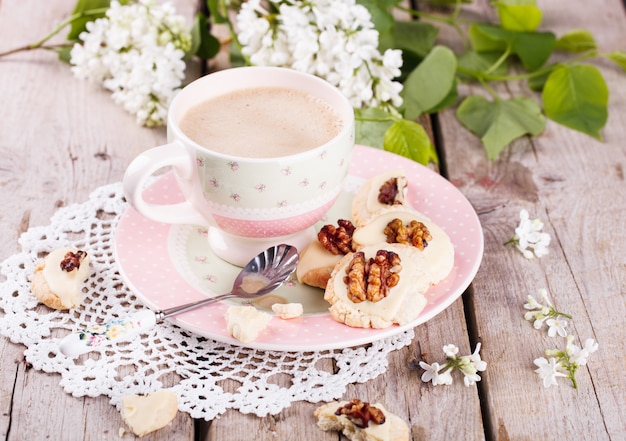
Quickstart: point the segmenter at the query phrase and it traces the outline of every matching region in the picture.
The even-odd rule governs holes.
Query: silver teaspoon
[[[62,339],[59,346],[60,352],[69,357],[76,357],[104,344],[126,339],[150,329],[157,324],[172,316],[203,306],[229,298],[236,298],[253,299],[266,294],[278,288],[286,281],[296,268],[299,258],[296,248],[289,245],[281,244],[267,249],[251,260],[241,271],[236,278],[230,292],[198,301],[158,311],[144,310],[102,324],[96,325],[84,330],[75,331]],[[108,331],[115,326],[115,332]]]

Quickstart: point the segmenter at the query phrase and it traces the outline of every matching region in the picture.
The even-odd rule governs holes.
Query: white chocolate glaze
[[[170,423],[176,415],[178,410],[178,400],[176,394],[170,391],[165,390],[161,390],[145,396],[132,395],[126,396],[121,399],[122,406],[121,413],[123,419],[135,435],[141,437],[149,433],[164,427]]]
[[[82,301],[82,294],[81,287],[83,282],[88,278],[90,271],[90,259],[88,253],[84,258],[77,269],[68,272],[61,269],[60,265],[68,252],[78,252],[77,248],[63,247],[53,251],[45,258],[45,265],[43,269],[43,276],[51,292],[58,296],[63,306],[70,308],[80,305]]]
[[[454,248],[449,237],[442,228],[424,215],[416,211],[404,210],[406,211],[396,211],[384,213],[373,218],[364,226],[357,228],[353,236],[353,242],[359,246],[370,245],[386,241],[384,230],[388,223],[397,218],[401,220],[405,225],[409,224],[413,219],[423,223],[428,229],[432,237],[422,252],[428,265],[430,273],[430,283],[435,284],[441,281],[449,274],[453,267],[454,263]]]

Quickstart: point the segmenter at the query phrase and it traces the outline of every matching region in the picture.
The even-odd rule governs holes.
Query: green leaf
[[[457,64],[456,57],[449,48],[442,46],[436,46],[417,68],[408,76],[401,94],[404,101],[405,112],[404,118],[412,120],[422,114],[427,113],[437,106],[450,95],[452,89],[455,85],[455,76]]]
[[[424,58],[419,56],[414,52],[410,51],[402,51],[402,59],[401,74],[396,80],[404,84],[409,75],[417,68]]]
[[[72,41],[77,41],[80,34],[86,30],[86,24],[89,22],[101,17],[105,17],[105,12],[100,12],[96,14],[91,14],[90,11],[105,9],[110,6],[110,0],[78,0],[74,10],[71,16],[80,16],[80,17],[72,21],[70,30],[67,36],[67,40]]]
[[[551,32],[517,32],[510,31],[513,35],[512,51],[519,57],[522,64],[527,70],[532,71],[536,70],[544,65],[552,53],[555,45],[556,39],[555,35]]]
[[[507,48],[507,39],[502,35],[491,35],[501,29],[488,25],[471,24],[468,30],[468,33],[472,47],[475,51],[480,53],[487,52],[492,52],[503,53]]]
[[[545,83],[551,72],[550,70],[546,71],[546,72],[539,75],[533,76],[528,79],[528,85],[531,90],[538,92],[542,91],[544,87]]]
[[[384,34],[390,31],[394,25],[394,18],[391,12],[391,8],[400,2],[398,0],[357,0],[357,3],[367,8],[370,13],[372,22],[375,28],[380,34]]]
[[[554,70],[548,78],[544,87],[542,95],[544,110],[547,117],[556,122],[570,128],[587,134],[601,140],[600,130],[604,127],[608,118],[608,88],[600,71],[595,66],[581,64],[572,66],[562,66]]]
[[[461,68],[476,72],[485,73],[493,67],[498,61],[501,55],[499,52],[481,52],[481,53],[470,50],[458,56],[458,64]],[[490,74],[497,75],[506,75],[508,71],[508,63],[505,61],[489,72]],[[461,72],[459,76],[464,79],[475,79]]]
[[[394,122],[393,118],[390,114],[383,110],[378,108],[366,108],[364,109],[355,109],[355,140],[357,144],[365,145],[379,148],[383,148],[384,135]]]
[[[625,71],[626,71],[626,52],[620,50],[616,50],[608,54],[608,58],[615,62],[617,64]]]
[[[414,21],[397,21],[393,29],[394,47],[402,50],[405,52],[413,52],[422,58],[426,57],[433,47],[439,32],[439,28],[428,23],[412,20]]]
[[[426,165],[430,162],[438,163],[438,159],[436,151],[430,140],[429,136],[421,125],[415,122],[406,120],[402,120],[394,123],[386,132],[384,138],[384,150],[392,152],[411,159],[420,163]]]
[[[454,105],[458,99],[457,80],[455,77],[453,85],[448,94],[439,104],[427,111],[432,114],[438,112]]]
[[[379,44],[378,48],[381,53],[388,49],[395,49],[395,41],[392,30],[389,30],[383,33],[379,33]]]
[[[593,36],[591,33],[585,30],[572,30],[561,36],[556,42],[555,49],[575,53],[580,53],[597,49],[597,45]]]
[[[229,48],[229,61],[231,67],[240,67],[245,66],[248,64],[246,59],[241,52],[241,48],[236,44],[231,44]]]
[[[207,4],[208,10],[212,19],[213,23],[220,24],[228,23],[228,11],[223,0],[207,0]]]
[[[189,52],[190,56],[196,55],[202,59],[205,60],[212,58],[220,51],[220,43],[218,39],[209,32],[209,24],[207,18],[202,13],[198,13],[195,18],[191,32],[192,40],[192,46]]]
[[[488,158],[492,161],[512,141],[527,134],[538,135],[544,130],[545,120],[538,105],[531,99],[522,97],[505,100],[490,101],[480,96],[470,96],[461,103],[457,109],[457,119],[469,130],[480,137],[486,150]]]
[[[502,1],[495,3],[502,28],[514,31],[533,31],[537,29],[541,22],[542,18],[542,12],[540,8],[536,6],[535,0],[516,1],[514,2],[510,1]]]
[[[472,46],[476,52],[485,52],[496,51],[503,53],[508,49],[513,54],[517,55],[525,68],[530,71],[534,71],[540,67],[548,60],[555,46],[556,38],[554,34],[550,32],[522,32],[503,29],[495,26],[479,24],[472,24],[469,29],[469,35]]]

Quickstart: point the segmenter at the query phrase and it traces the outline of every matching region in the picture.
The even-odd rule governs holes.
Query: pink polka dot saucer
[[[409,182],[408,200],[410,205],[437,223],[449,236],[455,248],[455,260],[453,269],[446,279],[429,289],[426,295],[428,303],[416,319],[404,326],[394,326],[384,329],[369,329],[353,328],[336,322],[327,311],[329,305],[323,299],[323,290],[290,281],[270,295],[279,296],[283,301],[303,303],[305,313],[300,317],[286,321],[275,316],[256,341],[244,344],[233,338],[227,332],[224,312],[234,302],[228,301],[187,312],[170,319],[174,324],[205,337],[222,342],[264,350],[301,351],[329,350],[357,346],[395,335],[429,320],[452,304],[467,288],[478,270],[483,255],[483,233],[478,217],[470,203],[456,187],[437,173],[411,160],[377,149],[356,145],[354,151],[349,173],[341,196],[318,224],[335,223],[339,218],[350,219],[352,200],[360,187],[367,179],[388,170],[404,170]],[[146,219],[130,206],[121,217],[116,230],[114,245],[116,258],[121,275],[129,287],[148,308],[162,309],[228,292],[240,268],[219,259],[209,248],[206,228],[190,225],[177,225],[165,224]],[[172,174],[166,174],[146,189],[145,198],[154,203],[172,203],[183,198]],[[257,308],[271,312],[269,305],[256,304]]]

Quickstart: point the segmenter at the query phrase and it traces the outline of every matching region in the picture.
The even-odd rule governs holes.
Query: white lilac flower
[[[440,365],[436,362],[431,365],[421,361],[419,363],[420,367],[426,371],[422,374],[421,379],[424,382],[432,382],[433,386],[442,385],[447,385],[452,384],[453,380],[451,374],[452,368],[445,365]],[[439,372],[446,367],[446,370],[442,373]]]
[[[402,84],[394,79],[400,76],[402,63],[401,51],[388,49],[382,55],[378,50],[378,33],[375,29],[368,9],[352,0],[312,0],[308,1],[282,0],[269,1],[270,10],[264,8],[260,0],[250,0],[242,4],[236,18],[237,38],[242,47],[242,54],[248,57],[251,64],[287,67],[319,76],[340,89],[355,108],[368,107],[398,108],[402,103],[400,95]]]
[[[462,370],[462,371],[464,375],[463,381],[464,379],[464,385],[467,387],[472,386],[476,384],[476,382],[481,381],[481,377],[475,372],[473,373]]]
[[[551,318],[546,320],[546,324],[549,326],[548,333],[549,337],[553,337],[557,334],[562,337],[566,337],[568,332],[564,329],[567,325],[567,321]]]
[[[135,115],[139,123],[149,126],[159,125],[165,122],[169,104],[184,80],[184,71],[186,66],[184,60],[185,52],[191,48],[191,33],[184,17],[176,14],[173,6],[169,3],[158,5],[152,0],[136,0],[123,5],[113,0],[104,17],[86,24],[87,31],[80,34],[81,43],[75,44],[71,51],[72,71],[76,77],[101,84],[112,93],[112,98],[129,112]]]
[[[567,335],[565,328],[568,325],[566,320],[559,319],[559,317],[563,317],[571,319],[571,315],[556,310],[549,298],[545,288],[540,288],[538,294],[542,297],[545,304],[540,303],[531,295],[527,296],[527,301],[523,307],[528,311],[524,313],[524,319],[528,321],[533,321],[533,327],[540,330],[545,322],[549,326],[548,335],[552,337],[557,334],[563,337]]]
[[[477,372],[486,370],[487,363],[481,359],[479,353],[481,345],[478,343],[475,350],[471,355],[463,356],[458,356],[459,349],[456,345],[450,344],[444,346],[443,351],[446,356],[446,362],[443,366],[436,363],[430,365],[422,361],[419,362],[420,367],[425,371],[421,377],[422,381],[427,382],[431,381],[434,386],[439,385],[448,385],[452,384],[453,380],[451,373],[456,369],[460,370],[464,376],[464,384],[467,386],[475,385],[481,378]],[[442,369],[446,369],[443,373],[439,373]]]
[[[558,386],[556,378],[559,377],[567,377],[567,375],[560,371],[562,367],[560,363],[552,356],[549,361],[543,357],[535,359],[533,363],[538,367],[535,371],[540,377],[543,381],[544,387],[549,387],[553,385]]]
[[[541,311],[535,313],[534,317],[535,319],[533,323],[533,327],[536,329],[540,329],[543,325],[546,320],[547,320],[549,311],[547,308],[543,308]]]
[[[464,373],[474,375],[477,371],[476,366],[472,363],[468,356],[462,356],[461,358],[460,356],[457,365],[457,367]]]
[[[433,380],[433,385],[448,385],[452,384],[453,380],[451,373],[453,369],[454,368],[448,368],[447,370],[437,376],[437,381]]]
[[[479,342],[476,346],[474,351],[469,357],[468,355],[469,360],[473,363],[476,368],[477,371],[485,371],[487,367],[487,363],[483,360],[482,361],[481,357],[479,353],[481,348],[481,343]]]
[[[448,344],[443,347],[443,351],[446,356],[449,357],[454,357],[458,354],[459,350],[459,349],[456,345],[452,344]]]
[[[479,353],[481,346],[479,342],[471,355],[460,357],[460,361],[458,367],[464,375],[464,382],[465,386],[469,386],[474,385],[477,381],[481,381],[481,377],[477,372],[486,370],[487,364],[484,360],[482,360]]]
[[[530,220],[528,210],[522,209],[519,214],[520,218],[520,222],[518,226],[515,230],[515,235],[504,245],[513,244],[522,253],[525,258],[530,259],[537,257],[542,257],[548,253],[548,247],[551,241],[550,234],[541,231],[544,225],[539,219]]]
[[[539,309],[543,306],[531,295],[527,295],[527,303],[524,304],[524,308],[527,309],[531,310],[535,309]]]
[[[573,343],[573,336],[568,336],[568,342],[566,348],[566,353],[569,355],[571,363],[574,363],[578,366],[583,366],[587,364],[587,360],[591,353],[596,352],[599,346],[594,339],[587,339],[583,347],[581,348],[574,344]]]
[[[538,314],[537,310],[541,310],[545,307],[537,301],[532,295],[528,295],[527,302],[523,305],[524,309],[529,310],[524,315],[525,320],[530,321],[536,319]]]
[[[424,382],[428,382],[432,381],[434,385],[438,382],[439,372],[443,366],[441,366],[435,362],[430,365],[420,360],[419,365],[425,372],[422,374],[421,379]]]
[[[548,387],[549,385],[556,384],[556,377],[566,377],[570,379],[574,388],[578,388],[575,374],[578,368],[587,364],[588,359],[591,353],[597,351],[599,345],[592,339],[588,339],[582,348],[574,344],[574,336],[568,335],[565,350],[555,349],[550,349],[545,351],[545,355],[551,358],[549,362],[543,358],[536,359],[535,363],[539,368],[535,372],[539,373],[544,382],[544,386]],[[561,370],[566,371],[566,374],[560,371]]]

